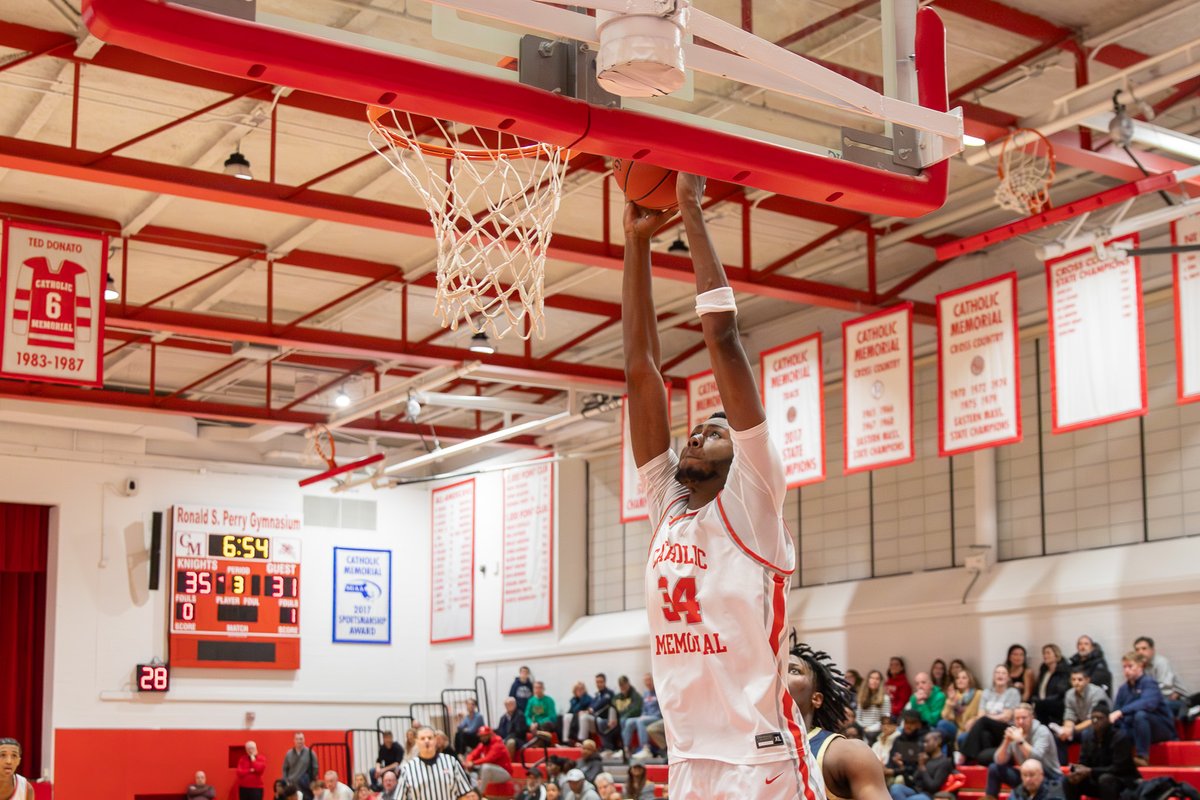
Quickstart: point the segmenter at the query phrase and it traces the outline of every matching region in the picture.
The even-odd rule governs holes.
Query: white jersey
[[[28,782],[25,778],[18,774],[14,774],[15,790],[12,796],[12,800],[25,800],[28,792]]]
[[[806,800],[823,797],[823,785],[807,744],[802,718],[786,687],[787,595],[796,560],[791,537],[781,517],[786,484],[780,459],[770,443],[765,422],[745,432],[731,431],[735,451],[725,486],[716,499],[698,510],[687,509],[688,490],[674,479],[679,458],[667,451],[640,468],[655,523],[646,570],[646,599],[652,643],[652,666],[671,762],[700,759],[743,765],[792,762],[801,776]]]

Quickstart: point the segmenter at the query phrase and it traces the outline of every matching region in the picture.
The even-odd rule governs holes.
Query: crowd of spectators
[[[1116,800],[1139,782],[1138,767],[1147,767],[1151,744],[1176,739],[1176,719],[1200,716],[1200,694],[1189,694],[1165,656],[1156,651],[1153,638],[1142,636],[1120,657],[1121,673],[1115,681],[1101,647],[1085,634],[1076,641],[1075,653],[1068,659],[1056,643],[1041,647],[1041,665],[1030,664],[1025,646],[1013,644],[983,686],[964,661],[936,659],[928,670],[909,677],[903,657],[891,657],[886,671],[845,672],[852,706],[841,732],[851,738],[864,738],[880,761],[894,800],[927,800],[939,792],[957,765],[968,763],[987,766],[986,800],[994,800],[1005,787],[1011,787],[1015,800],[1041,800],[1048,798]],[[1078,762],[1066,770],[1070,743],[1081,744]]]
[[[984,686],[962,659],[935,659],[928,670],[909,677],[903,657],[890,657],[886,672],[847,670],[848,710],[842,734],[866,740],[882,765],[894,800],[927,800],[937,794],[960,763],[988,766],[986,800],[994,800],[1006,785],[1016,800],[1078,800],[1083,797],[1116,800],[1139,781],[1138,768],[1147,765],[1151,744],[1176,738],[1176,719],[1200,715],[1200,695],[1190,694],[1151,637],[1139,637],[1121,659],[1121,681],[1115,681],[1101,646],[1084,634],[1068,659],[1056,643],[1041,647],[1041,665],[1032,666],[1023,645],[1013,643]],[[559,744],[581,748],[576,761],[550,755],[518,782],[516,800],[641,800],[654,797],[655,785],[646,778],[645,760],[666,756],[662,717],[651,674],[644,675],[641,690],[622,674],[614,692],[603,672],[594,676],[593,690],[579,680],[560,706],[526,666],[521,668],[504,701],[504,713],[489,727],[473,699],[465,700],[452,733],[429,728],[432,755],[452,757],[477,789],[511,781],[522,750]],[[368,773],[341,777],[334,769],[321,773],[318,759],[299,732],[283,758],[270,795],[265,795],[266,760],[253,741],[246,742],[235,773],[239,800],[400,800],[406,765],[418,755],[419,721],[398,742],[393,731],[384,731],[375,765]],[[196,800],[215,796],[202,771],[185,793]],[[1064,773],[1070,743],[1082,745],[1077,763]],[[607,769],[616,764],[627,764],[627,777],[620,784]]]

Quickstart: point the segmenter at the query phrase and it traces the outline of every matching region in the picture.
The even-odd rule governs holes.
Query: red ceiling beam
[[[775,44],[780,47],[788,47],[796,42],[815,34],[844,19],[854,15],[868,8],[878,4],[879,0],[861,0],[845,8],[839,10],[815,22],[776,41]]]
[[[309,426],[329,421],[326,415],[313,412],[270,410],[257,406],[221,403],[114,390],[96,389],[0,379],[0,397],[6,397],[93,407],[118,407],[144,412],[191,416],[196,418],[253,424],[260,423],[285,423]],[[399,421],[380,422],[370,415],[348,424],[343,428],[373,432],[383,432],[402,437],[416,439],[426,431],[425,426]],[[465,441],[483,435],[487,431],[437,425],[439,439],[450,441]],[[537,446],[532,436],[521,436],[506,440],[506,444],[530,447]]]

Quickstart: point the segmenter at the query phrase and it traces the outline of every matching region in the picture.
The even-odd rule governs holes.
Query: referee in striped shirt
[[[401,767],[397,797],[403,800],[479,800],[479,796],[475,791],[464,768],[454,756],[437,751],[434,729],[422,726],[417,733],[417,757],[407,762]]]

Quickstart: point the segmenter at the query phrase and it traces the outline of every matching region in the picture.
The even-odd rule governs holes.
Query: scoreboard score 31
[[[299,516],[216,507],[179,505],[172,508],[172,584],[169,637],[170,664],[175,667],[298,669],[300,650],[300,567],[302,522]]]

